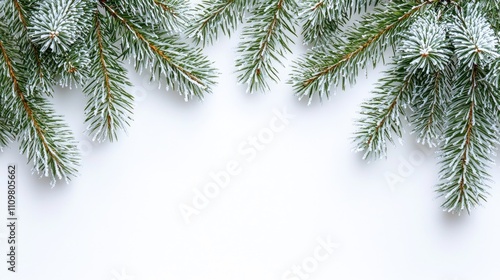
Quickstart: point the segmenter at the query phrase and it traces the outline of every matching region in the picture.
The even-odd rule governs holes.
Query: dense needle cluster
[[[494,158],[499,136],[500,114],[500,0],[378,0],[329,0],[283,1],[216,0],[203,2],[200,6],[199,21],[189,30],[199,42],[212,43],[220,30],[227,35],[236,28],[237,23],[245,20],[244,11],[249,13],[248,25],[243,30],[237,65],[240,81],[248,84],[250,91],[267,89],[267,80],[277,80],[275,66],[287,52],[297,29],[301,26],[304,43],[311,49],[294,63],[290,81],[298,98],[328,98],[335,89],[355,84],[359,71],[379,64],[387,53],[391,54],[389,68],[374,90],[373,97],[363,104],[355,138],[356,150],[363,152],[365,158],[384,158],[388,143],[401,138],[407,122],[419,142],[437,149],[440,160],[440,181],[436,190],[444,198],[443,209],[453,212],[469,211],[487,198],[489,177],[488,169]],[[360,20],[351,21],[353,14]]]
[[[219,34],[219,30],[228,35],[246,18],[245,13],[249,15],[242,33],[242,38],[238,49],[239,57],[236,62],[239,83],[247,84],[248,92],[264,91],[269,89],[268,80],[278,81],[279,77],[274,64],[281,63],[285,56],[291,52],[289,46],[295,40],[295,22],[298,6],[295,0],[268,0],[264,1],[250,0],[203,0],[197,9],[199,19],[194,22],[198,24],[191,25],[188,31],[197,43],[202,44],[213,43]]]
[[[137,71],[150,73],[152,80],[157,80],[168,90],[176,90],[187,99],[202,98],[204,94],[209,93],[214,84],[215,72],[210,61],[201,53],[201,49],[190,46],[179,34],[186,28],[191,12],[190,2],[182,0],[1,0],[0,5],[0,148],[14,141],[20,142],[20,149],[32,163],[34,172],[49,178],[54,182],[59,179],[68,180],[76,174],[79,163],[79,155],[73,135],[63,120],[53,109],[49,101],[55,84],[65,87],[81,86],[88,99],[85,111],[88,132],[96,141],[115,140],[118,132],[128,127],[133,109],[133,96],[125,90],[130,84],[123,61],[131,61]]]

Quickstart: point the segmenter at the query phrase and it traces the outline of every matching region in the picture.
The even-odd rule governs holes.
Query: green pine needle
[[[62,118],[53,109],[47,97],[51,96],[55,85],[72,88],[81,87],[88,100],[85,111],[88,134],[96,141],[113,141],[131,124],[133,97],[126,88],[132,86],[128,79],[124,59],[132,60],[138,72],[147,72],[168,90],[176,91],[188,100],[194,97],[201,99],[212,91],[215,81],[216,70],[200,48],[194,47],[184,41],[180,35],[191,21],[192,13],[188,0],[100,0],[96,1],[80,0],[7,0],[0,3],[0,149],[13,141],[20,142],[20,149],[32,164],[34,171],[42,176],[51,178],[53,183],[59,180],[68,181],[77,174],[80,158],[74,137]]]
[[[279,81],[279,76],[277,70],[272,63],[281,63],[287,54],[291,53],[290,44],[292,44],[295,36],[295,29],[294,20],[297,16],[297,5],[294,0],[276,0],[270,3],[268,1],[259,3],[254,10],[253,15],[248,21],[248,24],[242,34],[242,40],[238,48],[240,55],[236,62],[239,82],[246,84],[248,92],[252,93],[256,91],[264,91],[269,89],[268,80]]]

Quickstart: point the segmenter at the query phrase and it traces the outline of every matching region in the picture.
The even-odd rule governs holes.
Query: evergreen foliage
[[[0,148],[19,140],[21,150],[33,164],[33,170],[41,176],[50,177],[53,183],[60,179],[68,181],[76,174],[80,159],[73,134],[60,116],[53,109],[50,102],[54,84],[66,87],[81,87],[88,100],[85,111],[88,133],[97,141],[115,141],[119,131],[126,130],[131,120],[133,108],[133,96],[126,90],[131,84],[128,79],[124,61],[131,60],[138,71],[150,73],[152,80],[157,80],[168,90],[178,91],[187,100],[194,98],[202,99],[205,94],[210,93],[215,79],[215,70],[199,48],[190,46],[179,34],[185,30],[191,16],[191,8],[189,2],[181,0],[5,0],[0,3]]]
[[[202,0],[193,11],[188,0],[3,0],[0,4],[0,149],[17,140],[36,173],[54,179],[69,180],[77,171],[79,159],[74,138],[61,116],[54,112],[50,102],[54,84],[66,87],[81,87],[88,100],[85,112],[88,132],[96,141],[115,141],[119,131],[126,130],[132,118],[133,97],[126,89],[131,86],[123,61],[131,61],[138,73],[147,72],[165,88],[179,92],[187,100],[204,97],[215,85],[216,71],[201,51],[201,47],[215,43],[220,36],[233,34],[240,24],[244,23],[235,66],[239,82],[246,84],[249,92],[268,91],[270,82],[279,80],[277,66],[284,63],[298,37],[299,30],[308,51],[293,63],[289,82],[298,98],[325,100],[335,91],[355,84],[360,72],[388,61],[388,68],[373,90],[373,96],[362,104],[354,140],[355,148],[367,158],[385,158],[388,144],[401,139],[408,126],[418,142],[436,149],[440,162],[440,176],[437,191],[443,199],[443,209],[452,212],[468,211],[487,200],[490,181],[489,168],[494,161],[500,130],[500,0],[212,0]],[[196,46],[184,41],[183,32],[190,36]]]
[[[332,91],[354,84],[360,71],[389,60],[389,68],[374,89],[372,98],[362,104],[360,118],[357,122],[358,129],[354,136],[356,150],[363,152],[365,158],[385,157],[388,143],[402,138],[407,122],[419,142],[436,149],[440,162],[440,177],[436,192],[443,197],[443,209],[453,212],[469,211],[487,199],[490,178],[488,169],[493,162],[499,136],[500,84],[500,0],[382,0],[378,1],[360,0],[316,0],[296,1],[296,5],[285,0],[289,9],[278,15],[273,1],[241,1],[219,0],[213,6],[206,3],[200,6],[202,16],[211,27],[197,34],[200,42],[212,43],[219,29],[228,35],[244,18],[240,11],[251,10],[249,24],[243,31],[241,46],[238,50],[241,58],[236,62],[241,82],[248,82],[250,91],[268,89],[266,80],[276,80],[276,65],[289,50],[295,30],[301,27],[304,44],[310,49],[294,63],[290,81],[298,98],[306,97],[310,101],[316,96],[321,100],[331,97]],[[231,6],[238,3],[239,9],[225,9],[222,17],[216,16],[218,6]],[[265,32],[275,19],[286,28],[274,28],[271,36]],[[271,50],[262,57],[258,50],[268,45]],[[198,23],[191,30],[203,30]],[[268,62],[260,67],[262,61]]]

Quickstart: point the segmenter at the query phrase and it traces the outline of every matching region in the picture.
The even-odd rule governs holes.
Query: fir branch
[[[381,79],[374,92],[374,97],[362,105],[362,118],[357,121],[358,129],[355,135],[356,150],[365,152],[363,158],[378,158],[386,156],[387,142],[394,143],[393,138],[393,133],[401,140],[403,131],[402,120],[405,114],[404,110],[408,104],[410,95],[413,90],[415,83],[415,74],[407,75],[405,70],[404,65],[394,65],[391,70],[387,71],[385,77]]]
[[[405,38],[397,49],[398,57],[399,55],[398,64],[406,68],[406,72],[417,76],[416,79],[415,89],[410,102],[413,113],[410,119],[411,123],[414,127],[412,133],[418,133],[417,141],[435,148],[439,142],[445,121],[444,117],[447,103],[449,98],[452,94],[452,84],[454,77],[455,63],[452,58],[453,53],[451,45],[447,37],[446,25],[439,21],[439,14],[432,10],[421,15],[404,35]]]
[[[115,22],[115,28],[122,28],[120,32],[124,46],[122,47],[124,56],[128,57],[132,56],[135,61],[135,66],[138,71],[147,70],[151,72],[152,78],[159,79],[162,74],[166,77],[167,90],[170,89],[178,90],[187,100],[193,97],[203,98],[204,93],[211,93],[211,88],[215,83],[213,79],[215,70],[211,67],[211,62],[202,54],[200,49],[192,49],[186,44],[180,41],[178,36],[159,31],[155,32],[123,11],[116,8],[107,3],[101,2],[106,12],[112,17]]]
[[[492,91],[498,90],[488,83],[485,70],[490,66],[494,58],[498,57],[498,42],[490,25],[481,11],[473,3],[459,8],[454,17],[454,21],[450,23],[449,33],[455,47],[455,51],[459,65],[459,74],[455,83],[454,96],[451,102],[448,118],[448,125],[445,135],[446,141],[442,150],[442,168],[440,172],[441,182],[437,192],[446,199],[442,207],[451,212],[460,212],[464,210],[470,213],[471,209],[485,201],[488,194],[487,189],[487,182],[490,177],[487,171],[488,164],[494,162],[491,158],[498,143],[498,98]]]
[[[0,151],[14,140],[15,138],[13,131],[13,127],[11,123],[9,123],[7,119],[5,117],[1,116],[0,117]],[[0,113],[0,114],[4,115],[5,113],[4,112]]]
[[[453,72],[456,69],[454,63],[450,63],[443,71],[435,71],[434,73],[424,74],[420,77],[416,91],[412,96],[411,104],[413,112],[409,122],[414,126],[412,133],[417,133],[417,142],[428,145],[430,147],[437,147],[441,140],[441,134],[445,131],[444,127],[446,122],[445,118],[446,114],[447,104],[453,93],[453,83],[454,79]]]
[[[489,104],[484,103],[484,94],[487,89],[481,81],[482,77],[481,69],[477,66],[473,66],[469,71],[462,70],[455,89],[456,93],[451,102],[447,118],[448,124],[445,135],[446,141],[442,149],[442,155],[440,176],[441,182],[437,190],[439,194],[445,198],[443,208],[450,212],[460,212],[464,210],[470,213],[471,209],[485,201],[488,194],[486,183],[490,177],[486,170],[487,164],[492,162],[491,157],[494,148],[497,143],[496,134],[498,124],[496,117],[488,111]]]
[[[242,22],[246,11],[253,7],[255,4],[255,0],[204,0],[198,5],[196,10],[200,11],[196,17],[197,17],[189,27],[187,33],[192,37],[196,44],[200,44],[204,46],[208,44],[212,44],[218,38],[220,30],[225,35],[230,36],[233,31],[237,28],[238,23]]]
[[[238,48],[240,55],[236,62],[239,82],[248,84],[247,92],[264,91],[269,89],[268,80],[279,81],[277,70],[272,63],[282,63],[281,60],[287,53],[291,53],[289,46],[293,41],[292,36],[295,37],[295,30],[294,21],[297,11],[297,6],[294,0],[276,0],[271,3],[267,3],[262,2],[255,8],[253,16],[249,19],[248,24],[242,34],[242,40]]]
[[[83,86],[89,77],[89,68],[90,60],[89,53],[86,47],[85,41],[78,41],[73,46],[74,49],[70,52],[57,55],[49,55],[45,58],[53,63],[57,73],[59,74],[58,83],[61,87],[77,88],[79,86]]]
[[[167,30],[173,33],[177,33],[183,30],[190,20],[190,9],[189,2],[185,0],[121,0],[115,1],[115,5],[142,19],[143,23],[157,29]]]
[[[53,74],[50,69],[50,66],[45,64],[42,58],[38,47],[30,40],[28,32],[29,20],[27,11],[33,4],[28,1],[18,0],[9,0],[0,5],[0,9],[4,12],[5,18],[0,19],[8,23],[9,28],[20,45],[21,50],[26,51],[25,62],[27,68],[35,70],[29,78],[28,84],[30,85],[28,89],[30,93],[38,91],[50,95],[52,94]]]
[[[417,5],[412,1],[389,3],[378,8],[373,12],[367,15],[352,29],[347,32],[347,42],[337,38],[339,43],[328,46],[330,48],[320,48],[314,49],[296,62],[290,80],[299,99],[305,96],[311,99],[316,92],[322,100],[324,96],[329,97],[330,88],[340,85],[345,88],[346,82],[354,83],[360,67],[365,68],[370,61],[374,67],[383,56],[383,52],[390,46],[393,47],[399,38],[398,34],[405,32],[415,15],[424,11],[430,6],[434,4],[439,0],[427,0]]]
[[[348,1],[343,1],[339,3],[343,4],[343,9],[350,15],[352,15],[356,13],[360,13],[367,10],[369,6],[374,5],[376,6],[379,2],[381,0],[346,0]],[[396,2],[398,1],[394,1],[392,2]]]
[[[469,4],[466,8],[459,10],[450,24],[450,36],[452,39],[457,57],[461,62],[471,67],[474,65],[483,65],[486,63],[491,63],[493,59],[499,57],[498,50],[498,39],[490,24],[487,20],[485,16],[478,7],[473,4]]]
[[[88,130],[94,140],[103,141],[107,140],[114,141],[117,137],[117,131],[122,130],[126,130],[131,120],[133,96],[125,91],[124,86],[131,86],[131,84],[126,76],[127,72],[119,62],[119,54],[117,49],[114,45],[116,39],[112,38],[109,34],[113,31],[108,19],[96,11],[94,18],[94,27],[89,39],[89,48],[91,52],[90,56],[92,60],[90,68],[90,76],[97,78],[89,80],[83,91],[89,98],[85,111],[88,125]]]
[[[23,78],[22,76],[18,76],[19,68],[15,64],[18,60],[13,52],[7,49],[4,42],[0,40],[0,54],[3,72],[0,77],[11,81],[11,92],[2,92],[2,99],[7,103],[2,106],[8,109],[7,115],[8,119],[12,121],[13,126],[19,129],[18,137],[21,141],[20,146],[21,152],[27,155],[29,161],[33,162],[35,171],[42,176],[51,177],[54,184],[57,179],[63,179],[69,181],[75,174],[79,159],[75,142],[70,131],[66,127],[63,123],[60,117],[55,115],[46,100],[37,95],[27,96]]]
[[[43,95],[50,94],[54,83],[69,87],[85,85],[84,90],[89,99],[85,110],[89,133],[97,140],[115,140],[119,131],[125,129],[131,119],[132,97],[124,88],[130,85],[122,62],[122,58],[133,58],[137,70],[149,70],[154,80],[164,75],[168,88],[177,89],[188,99],[194,96],[202,98],[204,93],[210,93],[214,82],[215,74],[210,61],[204,56],[199,48],[193,49],[181,40],[179,34],[190,19],[190,8],[187,0],[100,0],[96,1],[82,0],[6,0],[0,2],[0,127],[0,148],[14,138],[20,142],[20,149],[34,165],[34,170],[43,176],[68,180],[75,174],[79,160],[78,151],[71,133]],[[98,22],[94,21],[94,15],[98,16]],[[115,44],[121,39],[121,45]]]
[[[302,11],[300,17],[303,22],[303,29],[302,33],[305,43],[315,45],[328,43],[335,35],[335,33],[340,26],[344,25],[353,14],[366,10],[368,6],[377,4],[378,0],[363,0],[357,1],[348,0],[344,1],[328,0],[307,0],[305,1],[300,1],[300,10]]]
[[[415,23],[414,22],[408,31],[402,34],[405,39],[397,48],[397,52],[400,57],[400,63],[407,64],[407,73],[414,73],[419,72],[425,74],[431,74],[437,71],[443,71],[449,65],[453,52],[452,47],[447,37],[447,25],[439,21],[439,16],[435,11],[431,10],[418,17]]]
[[[190,15],[189,2],[184,0],[153,0],[154,5],[155,5],[162,9],[164,13],[163,14],[165,19],[164,24],[168,29],[169,26],[171,30],[179,30],[187,25],[189,19],[188,15]]]
[[[300,18],[303,22],[303,28],[302,33],[305,43],[310,44],[320,44],[325,43],[332,39],[335,31],[348,20],[348,16],[344,9],[344,6],[337,1],[333,0],[307,0],[300,3],[300,9],[301,11]]]
[[[492,62],[489,73],[488,72],[487,78],[488,82],[493,85],[497,88],[500,89],[500,57],[498,58]],[[500,53],[500,49],[498,52]]]
[[[53,1],[38,1],[37,10],[34,12],[28,29],[30,37],[34,43],[40,46],[40,51],[44,52],[48,50],[55,52],[57,54],[68,52],[73,44],[90,28],[88,17],[84,17],[92,8],[91,2],[84,0],[55,0]]]
[[[44,1],[36,2],[34,5],[28,32],[33,43],[38,44],[41,56],[46,65],[52,65],[52,67],[59,77],[59,84],[64,87],[70,87],[82,85],[87,77],[89,60],[88,55],[88,51],[84,49],[86,36],[90,30],[92,17],[87,16],[97,9],[97,3],[94,1],[82,0],[57,0],[53,1]]]
[[[487,15],[487,17],[492,27],[496,32],[497,34],[500,33],[500,1],[498,0],[493,0],[489,1],[483,1],[479,3],[476,4],[483,5],[483,9]]]

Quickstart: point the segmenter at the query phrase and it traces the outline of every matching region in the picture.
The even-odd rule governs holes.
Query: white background
[[[54,100],[58,112],[64,115],[79,141],[84,154],[79,176],[68,185],[60,183],[52,189],[47,181],[32,174],[24,155],[19,155],[16,143],[3,151],[0,157],[0,190],[0,217],[6,217],[6,187],[7,165],[14,162],[18,167],[18,273],[10,274],[4,261],[0,265],[0,279],[45,280],[155,280],[160,279],[191,280],[298,280],[284,274],[296,265],[306,265],[308,279],[439,280],[487,280],[500,278],[500,218],[500,200],[498,167],[493,167],[494,181],[488,203],[468,216],[456,216],[442,212],[434,188],[437,181],[438,166],[432,151],[416,144],[412,136],[406,136],[404,145],[390,148],[388,159],[367,164],[354,152],[351,140],[361,102],[370,96],[370,91],[381,74],[381,69],[369,72],[368,78],[360,77],[357,85],[323,103],[298,101],[286,81],[289,67],[282,68],[282,81],[265,94],[245,94],[245,86],[237,85],[234,63],[238,39],[237,35],[230,39],[223,39],[205,50],[222,73],[213,94],[202,101],[184,102],[182,97],[148,84],[148,77],[129,73],[135,86],[129,90],[136,95],[135,119],[129,131],[115,143],[93,144],[84,133],[84,98],[79,90],[58,90]],[[210,172],[221,172],[230,161],[238,162],[241,173],[231,177],[228,185],[187,223],[179,209],[180,204],[191,205],[195,192],[211,182]],[[251,160],[237,149],[249,138],[265,131],[276,116],[275,111],[284,109],[295,117]],[[339,245],[314,267],[312,258],[319,243],[318,239],[329,239]],[[0,260],[6,259],[6,219],[2,218],[0,230]],[[296,53],[303,53],[302,47],[295,47]],[[387,177],[398,178],[398,182],[388,181]]]

